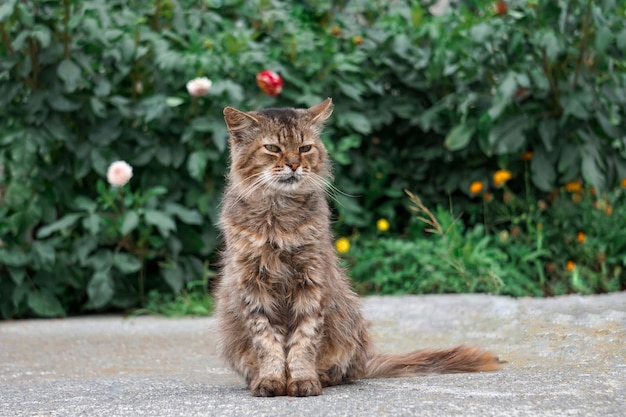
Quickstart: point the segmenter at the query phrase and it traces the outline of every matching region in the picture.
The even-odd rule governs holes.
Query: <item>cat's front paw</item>
[[[282,396],[286,395],[286,385],[285,381],[275,378],[259,378],[252,382],[250,388],[253,395],[259,397],[267,397]]]
[[[298,379],[296,380],[290,380],[287,387],[287,394],[290,396],[296,396],[301,397],[322,395],[322,387],[319,379]]]

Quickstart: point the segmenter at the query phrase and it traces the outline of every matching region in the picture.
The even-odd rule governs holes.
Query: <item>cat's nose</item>
[[[287,163],[288,168],[289,167],[295,172],[300,165],[299,163],[293,162],[289,162],[291,163]]]

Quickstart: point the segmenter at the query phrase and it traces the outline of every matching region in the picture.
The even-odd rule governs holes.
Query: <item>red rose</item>
[[[265,70],[258,73],[256,77],[256,81],[259,88],[265,93],[270,96],[275,96],[279,95],[282,91],[283,85],[283,79],[275,72],[271,70]]]
[[[508,9],[507,5],[505,1],[500,0],[495,3],[495,13],[501,16],[506,14]]]

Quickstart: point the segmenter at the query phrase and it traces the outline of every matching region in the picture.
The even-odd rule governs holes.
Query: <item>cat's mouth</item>
[[[285,184],[293,184],[297,182],[298,182],[299,179],[294,175],[292,175],[290,176],[285,178],[281,178],[279,181],[280,183]]]

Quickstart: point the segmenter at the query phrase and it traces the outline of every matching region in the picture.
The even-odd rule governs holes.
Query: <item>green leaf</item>
[[[125,215],[121,227],[120,231],[123,236],[127,235],[137,228],[139,221],[139,217],[136,211],[128,211]]]
[[[593,108],[593,98],[591,94],[577,93],[570,94],[564,95],[559,99],[564,112],[564,116],[571,115],[577,118],[585,120],[590,117],[590,113],[589,109]]]
[[[74,251],[77,256],[81,266],[87,265],[87,260],[89,256],[98,246],[98,241],[87,235],[80,238],[74,242]]]
[[[56,255],[54,246],[50,242],[35,241],[32,245],[33,250],[38,256],[39,260],[45,265],[53,265],[56,259]]]
[[[174,203],[168,203],[165,207],[165,211],[171,214],[175,215],[184,223],[192,225],[198,225],[202,224],[202,217],[197,210],[188,209],[181,205]]]
[[[489,35],[492,33],[492,27],[488,24],[483,22],[476,25],[470,29],[470,35],[472,39],[475,43],[484,43]]]
[[[606,179],[598,160],[597,151],[589,146],[582,149],[586,149],[581,154],[582,161],[581,170],[583,178],[600,192],[604,191],[606,189],[605,182],[606,184]]]
[[[110,274],[109,269],[105,271],[99,271],[94,274],[87,287],[87,292],[89,299],[88,307],[94,309],[103,308],[112,298],[115,291],[115,286]]]
[[[555,61],[562,49],[559,40],[553,31],[549,30],[542,34],[540,43],[545,50],[546,54],[550,61]]]
[[[157,94],[150,97],[143,99],[141,104],[141,108],[144,114],[144,119],[146,123],[162,118],[165,115],[169,108],[166,102],[165,95]]]
[[[31,260],[30,252],[25,252],[18,248],[6,249],[0,248],[0,265],[2,265],[18,267],[27,265]]]
[[[227,140],[229,135],[227,130],[225,126],[221,125],[214,127],[213,132],[213,142],[220,153],[224,152],[226,148]]]
[[[121,136],[122,128],[119,124],[119,118],[109,118],[94,126],[92,126],[88,136],[90,141],[99,146],[108,146],[110,145]]]
[[[169,147],[165,146],[161,146],[157,148],[156,158],[159,163],[163,166],[165,167],[169,167],[171,165],[172,155]]]
[[[77,87],[81,79],[81,71],[78,65],[76,65],[71,59],[67,58],[61,62],[57,68],[57,74],[60,79],[64,81],[66,87],[66,91],[73,92]]]
[[[220,95],[227,94],[230,102],[234,103],[238,103],[243,101],[244,97],[244,91],[242,86],[228,79],[224,79],[222,80],[218,80],[214,82],[211,88],[211,95],[219,96]]]
[[[98,234],[100,230],[101,223],[100,222],[100,217],[96,214],[95,213],[91,213],[91,214],[85,217],[84,218],[82,222],[83,227],[90,232],[90,234],[94,236]]]
[[[83,215],[76,213],[71,213],[66,215],[60,219],[50,224],[39,229],[37,233],[37,238],[45,238],[56,232],[61,230],[65,230],[71,228]]]
[[[512,101],[511,96],[506,96],[501,94],[497,94],[494,98],[491,106],[488,111],[489,118],[494,121],[500,117],[503,112]]]
[[[51,38],[52,34],[49,28],[45,26],[37,24],[31,32],[31,36],[38,41],[42,49],[45,49],[49,47],[51,42]]]
[[[183,271],[178,264],[174,264],[176,265],[163,267],[160,272],[162,276],[165,281],[170,287],[174,293],[179,293],[182,289],[184,285],[185,281]]]
[[[74,201],[75,204],[78,209],[86,211],[92,213],[90,212],[94,212],[97,208],[97,203],[85,196],[81,195],[78,195]]]
[[[512,72],[508,72],[500,84],[498,88],[499,93],[506,97],[512,97],[516,89],[518,84],[517,79],[517,73],[510,71]]]
[[[544,146],[548,152],[551,152],[554,147],[554,142],[556,138],[557,126],[557,121],[552,118],[543,118],[539,123],[538,129],[539,135],[541,138]]]
[[[570,175],[564,175],[569,178],[572,175],[576,175],[580,162],[580,152],[577,146],[571,144],[567,144],[560,147],[560,153],[558,162],[558,166],[557,166],[559,173],[564,174],[570,173]]]
[[[106,158],[97,146],[92,147],[89,155],[91,162],[92,168],[93,166],[94,171],[104,176],[105,176],[110,163],[110,161]],[[99,183],[102,183],[102,186],[106,188],[106,186],[100,180]]]
[[[362,134],[367,134],[371,133],[372,129],[371,123],[367,117],[360,113],[354,112],[347,112],[342,115],[344,123],[348,125],[353,129],[358,132]]]
[[[453,151],[459,150],[465,148],[469,143],[475,131],[474,127],[467,126],[464,122],[452,128],[446,137],[444,141],[444,146],[450,150]]]
[[[360,103],[362,99],[361,96],[364,92],[363,86],[353,83],[342,81],[337,81],[337,85],[343,94],[344,94],[353,100]]]
[[[168,215],[160,211],[154,210],[146,210],[145,215],[145,219],[147,224],[157,227],[161,235],[165,237],[169,236],[172,231],[176,230],[176,225],[173,219]]]
[[[606,51],[609,45],[613,39],[613,35],[611,29],[607,26],[603,25],[598,28],[595,35],[595,47],[596,51],[600,54],[604,54]]]
[[[7,0],[1,5],[0,6],[0,22],[3,22],[8,20],[12,15],[14,11],[15,5],[17,0]]]
[[[524,132],[528,122],[524,116],[515,116],[504,120],[504,121],[493,127],[489,133],[489,143],[492,147],[494,153],[499,154],[515,153],[525,147],[526,143],[526,139]]]
[[[206,152],[207,151],[199,150],[190,154],[187,163],[187,170],[190,176],[195,179],[199,181],[203,181],[206,167],[208,160]]]
[[[100,97],[104,97],[109,95],[111,91],[112,87],[111,83],[106,78],[97,76],[94,80],[94,87],[93,91],[96,96]]]
[[[129,274],[137,272],[142,269],[143,265],[141,261],[136,257],[131,254],[119,252],[114,254],[113,259],[113,265],[121,272],[125,274]]]
[[[209,117],[203,116],[204,117],[199,117],[195,119],[191,122],[191,126],[194,131],[199,132],[208,132],[212,131],[213,126],[213,122]]]
[[[48,290],[42,289],[38,290],[34,290],[29,293],[27,297],[27,303],[30,309],[37,315],[45,317],[60,317],[65,316],[65,311],[62,305],[56,296]]]
[[[626,52],[626,27],[619,32],[619,33],[616,38],[618,48],[624,52]]]
[[[551,191],[554,187],[555,184],[556,174],[553,164],[548,158],[546,152],[541,148],[537,148],[534,153],[530,164],[531,166],[531,177],[534,184],[540,189],[547,192]]]
[[[168,97],[166,100],[166,104],[170,107],[177,107],[184,103],[184,101],[182,98],[176,97]]]
[[[22,284],[26,275],[26,268],[22,267],[8,267],[9,274],[14,284],[18,286]]]
[[[53,109],[62,112],[69,112],[77,110],[81,107],[81,103],[74,102],[68,99],[59,93],[52,93],[47,95],[46,94],[46,99],[50,105]]]

